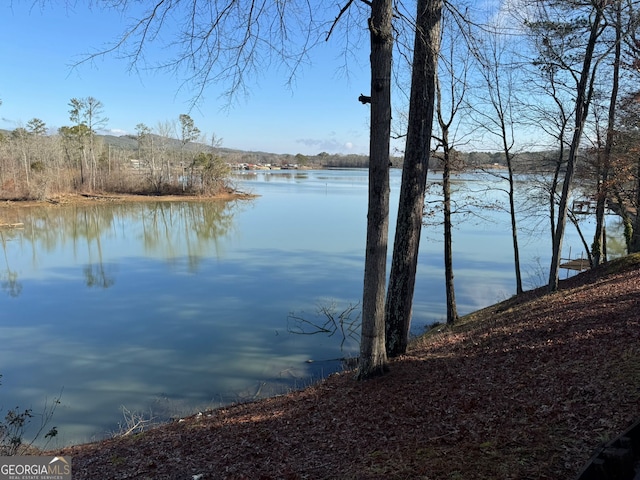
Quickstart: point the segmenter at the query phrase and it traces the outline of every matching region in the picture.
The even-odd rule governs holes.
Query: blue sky
[[[311,55],[312,64],[302,69],[293,88],[286,87],[286,72],[266,71],[250,85],[250,96],[238,99],[230,109],[225,109],[226,100],[220,97],[224,86],[207,88],[203,101],[192,108],[193,91],[181,87],[182,80],[165,71],[130,72],[127,61],[111,56],[72,68],[86,54],[113,42],[129,22],[118,13],[86,8],[83,0],[70,7],[54,0],[44,7],[32,6],[32,0],[1,1],[0,12],[0,63],[3,73],[0,77],[0,128],[10,130],[24,125],[33,118],[42,119],[51,130],[69,124],[69,99],[93,96],[103,103],[105,116],[109,118],[106,129],[117,135],[135,132],[135,126],[141,122],[154,129],[159,122],[176,121],[180,113],[189,113],[203,134],[221,136],[224,148],[313,155],[323,152],[368,154],[369,107],[358,103],[357,96],[369,90],[368,53],[367,48],[356,51],[349,65],[348,79],[344,74],[340,36],[318,47]],[[148,55],[163,58],[159,43]]]

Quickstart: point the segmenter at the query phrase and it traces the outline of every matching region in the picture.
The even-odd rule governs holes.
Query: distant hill
[[[204,143],[191,142],[184,147],[191,151],[200,151],[209,152],[213,151],[231,163],[266,164],[277,165],[292,164],[328,167],[368,167],[368,156],[362,155],[351,155],[331,154],[324,152],[317,155],[310,156],[299,154],[281,154],[259,151],[246,151],[221,147],[213,147]],[[106,144],[116,148],[135,151],[138,146],[136,137],[132,135],[117,136],[109,135],[98,135]],[[181,143],[178,139],[161,137],[157,135],[152,135],[156,142],[168,143],[170,148],[181,149]],[[402,163],[398,157],[395,163]]]
[[[368,155],[318,153],[317,155],[287,154],[281,154],[259,151],[247,151],[222,147],[213,147],[204,143],[190,142],[185,148],[190,151],[215,152],[230,163],[265,164],[277,165],[292,164],[334,168],[367,168],[369,160]],[[458,157],[457,163],[466,169],[471,168],[502,167],[506,166],[504,154],[500,152],[474,152],[457,152]],[[550,170],[557,154],[551,150],[541,152],[521,152],[516,157],[515,163],[517,171]],[[139,146],[135,135],[98,135],[106,145],[119,149],[135,151]],[[167,138],[152,134],[158,143],[163,143],[176,150],[181,148],[180,140],[173,138]],[[441,168],[441,161],[436,154],[430,161],[430,168],[436,170]],[[396,168],[402,168],[403,162],[403,156],[391,157],[392,166]],[[12,134],[11,130],[0,129],[0,134],[8,136]]]

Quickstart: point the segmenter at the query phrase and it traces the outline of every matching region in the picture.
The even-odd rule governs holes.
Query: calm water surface
[[[277,393],[301,386],[341,368],[338,358],[357,354],[357,345],[324,335],[307,336],[290,334],[289,312],[319,321],[317,306],[335,304],[338,311],[358,302],[361,297],[367,204],[367,172],[363,170],[336,171],[281,171],[250,173],[236,177],[239,189],[261,195],[253,200],[232,202],[115,204],[107,202],[91,205],[0,209],[0,220],[24,223],[24,230],[0,230],[3,251],[0,263],[0,374],[0,407],[32,407],[38,412],[63,390],[53,423],[60,432],[57,445],[98,439],[118,429],[123,420],[122,408],[163,418],[182,415],[224,403]],[[460,224],[453,232],[458,309],[462,315],[512,295],[515,290],[508,217],[500,210],[489,210]],[[445,316],[441,234],[439,225],[424,227],[414,309],[413,333]],[[547,224],[537,218],[527,218],[521,231],[523,270],[526,288],[546,281],[550,250]],[[568,229],[565,251],[577,256],[583,250],[573,228]],[[392,226],[401,173],[392,171]],[[460,192],[474,183],[481,188],[487,181],[472,177],[458,180]],[[493,192],[488,199],[504,201],[503,194]],[[594,226],[584,225],[589,241]]]

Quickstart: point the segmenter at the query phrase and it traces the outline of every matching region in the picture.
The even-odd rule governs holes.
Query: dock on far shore
[[[589,260],[584,258],[579,258],[577,259],[569,259],[565,262],[560,264],[560,268],[571,270],[580,271],[589,270],[590,266]]]

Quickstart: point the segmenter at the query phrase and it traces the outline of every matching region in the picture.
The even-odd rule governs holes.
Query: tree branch
[[[344,14],[349,8],[352,4],[354,0],[348,0],[347,4],[343,6],[339,13],[333,22],[326,36],[325,41],[328,41],[334,29],[337,25]]]

